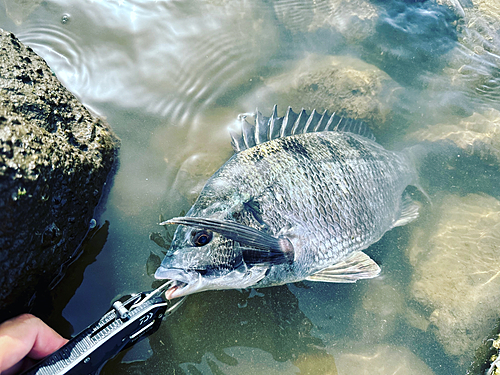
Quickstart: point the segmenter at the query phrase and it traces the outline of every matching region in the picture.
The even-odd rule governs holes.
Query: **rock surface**
[[[439,215],[435,222],[428,223],[428,227],[414,229],[412,243],[408,250],[408,257],[415,270],[412,276],[410,297],[424,306],[430,313],[429,320],[433,331],[447,353],[461,357],[463,363],[469,362],[475,350],[496,324],[500,307],[500,297],[498,293],[500,286],[500,259],[498,255],[498,245],[500,241],[500,201],[488,195],[470,194],[466,196],[449,195],[443,198],[442,203],[435,202],[435,210]]]
[[[14,35],[0,29],[0,267],[0,320],[27,309],[30,299],[39,291],[46,290],[68,263],[78,255],[78,248],[87,232],[96,207],[103,193],[108,175],[115,163],[118,141],[102,119],[95,117],[68,91],[60,83],[45,62],[28,47],[24,46]]]

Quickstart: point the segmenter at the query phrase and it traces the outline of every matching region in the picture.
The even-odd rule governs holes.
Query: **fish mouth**
[[[183,296],[186,293],[183,293],[183,288],[188,285],[188,284],[174,280],[173,279],[174,282],[172,286],[165,292],[165,297],[169,300]]]
[[[174,281],[165,293],[165,297],[170,300],[176,298],[203,291],[209,290],[242,289],[253,286],[265,276],[268,267],[263,267],[255,266],[248,268],[237,269],[221,274],[208,274],[194,270],[187,270],[176,268],[168,268],[161,265],[155,272],[155,279],[169,279]]]
[[[168,279],[173,280],[173,283],[165,293],[165,297],[169,300],[194,293],[203,287],[203,283],[201,274],[195,271],[187,271],[180,269],[160,267],[156,271],[154,275],[156,279]]]

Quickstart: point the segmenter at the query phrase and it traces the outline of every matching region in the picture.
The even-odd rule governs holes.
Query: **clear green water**
[[[257,107],[267,115],[278,98],[265,88],[267,78],[286,73],[308,54],[353,56],[374,65],[389,75],[403,89],[388,104],[392,118],[375,131],[380,142],[390,149],[401,142],[405,134],[428,125],[455,122],[485,108],[498,108],[497,34],[490,35],[488,53],[473,55],[474,45],[484,49],[483,36],[458,26],[455,12],[432,1],[422,2],[343,1],[338,3],[298,1],[47,1],[22,5],[6,0],[6,7],[0,7],[0,27],[12,31],[46,60],[60,80],[85,104],[103,116],[121,139],[120,165],[99,223],[102,227],[88,247],[99,253],[94,263],[87,259],[83,280],[59,286],[50,323],[66,334],[80,331],[103,314],[116,296],[152,288],[153,279],[145,266],[151,253],[162,256],[160,248],[148,238],[150,233],[159,231],[158,216],[172,217],[189,208],[203,182],[232,154],[227,129],[239,113],[251,112]],[[350,285],[306,283],[252,291],[225,291],[207,292],[189,297],[184,305],[150,338],[107,364],[104,374],[372,374],[433,373],[437,375],[465,373],[474,354],[448,355],[436,338],[432,327],[423,330],[420,323],[433,313],[408,297],[413,269],[405,253],[415,228],[427,228],[441,214],[426,203],[419,222],[391,231],[367,251],[383,267],[383,277]],[[423,175],[423,182],[437,202],[448,193],[485,192],[498,198],[498,168],[473,159],[461,172]],[[314,26],[315,14],[330,13],[332,24]],[[367,7],[376,13],[356,18],[352,14]]]

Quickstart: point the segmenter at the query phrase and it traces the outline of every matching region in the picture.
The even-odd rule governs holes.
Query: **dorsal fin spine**
[[[254,132],[254,136],[256,143],[260,142],[259,136],[260,132],[261,124],[262,113],[256,109],[255,127]]]
[[[329,118],[327,123],[325,127],[325,131],[334,130],[335,125],[334,124],[332,128],[333,121],[335,117],[335,111]]]
[[[270,140],[274,139],[275,129],[278,124],[277,123],[278,116],[277,113],[277,105],[274,105],[272,114],[269,120],[268,133],[267,133],[269,141]]]
[[[239,142],[239,138],[237,134],[231,130],[230,131],[232,149],[237,153],[241,151],[242,150],[240,145]]]
[[[344,120],[343,118],[340,118],[336,124],[334,125],[332,130],[335,131],[341,131],[341,126],[344,124],[342,124]],[[334,121],[332,121],[332,126],[334,123]],[[335,119],[336,118],[332,119],[335,120]]]
[[[290,134],[301,134],[308,117],[306,112],[305,109],[302,109],[297,118],[293,126]]]
[[[284,138],[292,135],[316,132],[329,131],[348,132],[359,135],[375,141],[375,138],[366,124],[362,121],[343,117],[336,114],[334,111],[330,116],[326,110],[320,115],[315,109],[308,115],[304,108],[297,115],[289,106],[284,117],[278,117],[277,108],[275,104],[271,116],[267,117],[257,110],[255,113],[255,124],[251,124],[246,120],[247,114],[238,115],[238,119],[241,133],[237,134],[232,131],[230,131],[234,151],[238,153],[244,150],[277,138]]]
[[[280,131],[280,138],[285,136],[290,133],[293,126],[298,115],[294,112],[293,111],[291,107],[288,107],[288,109],[285,115]],[[290,131],[287,131],[287,128],[290,128]]]
[[[256,113],[255,136],[255,140],[256,144],[259,144],[264,142],[268,139],[266,135],[267,133],[267,124],[266,117],[262,115],[262,113],[256,109]]]
[[[302,133],[312,132],[315,129],[310,129],[310,127],[312,128],[311,124],[313,123],[313,120],[315,116],[316,112],[316,111],[314,108],[307,120]]]
[[[325,110],[321,116],[322,117],[318,120],[318,124],[314,127],[313,132],[318,132],[323,131],[324,127],[323,129],[324,124],[328,121],[326,119],[327,115],[327,111]]]
[[[341,116],[338,120],[337,124],[335,125],[333,130],[336,131],[342,131],[343,128],[344,130],[346,120],[342,117]]]
[[[252,145],[256,143],[255,142],[254,130],[251,124],[250,124],[246,121],[244,121],[243,124],[242,134],[243,134],[244,145],[248,148],[253,147]]]

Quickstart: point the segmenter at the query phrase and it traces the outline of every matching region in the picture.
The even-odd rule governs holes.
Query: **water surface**
[[[105,117],[122,142],[119,167],[103,213],[97,219],[101,228],[91,245],[102,249],[95,261],[86,268],[82,284],[73,295],[59,296],[62,314],[59,330],[78,332],[102,315],[116,296],[152,288],[153,279],[145,266],[152,253],[162,257],[161,249],[148,236],[158,230],[159,214],[167,218],[188,210],[207,178],[232,155],[227,129],[239,113],[252,112],[256,107],[268,114],[275,103],[286,105],[287,84],[294,80],[300,62],[340,56],[368,64],[384,73],[382,88],[374,96],[382,98],[383,115],[367,118],[381,143],[390,148],[400,145],[407,134],[432,124],[452,124],[475,113],[491,108],[499,110],[497,35],[494,31],[485,42],[492,23],[478,11],[460,7],[452,9],[434,2],[376,1],[153,1],[47,1],[25,5],[8,0],[0,11],[0,27],[13,32],[43,57],[63,84],[90,108]],[[436,338],[432,326],[426,326],[432,312],[408,297],[413,269],[406,255],[416,228],[428,228],[439,216],[440,198],[454,192],[460,195],[482,192],[498,197],[498,168],[470,158],[454,172],[423,176],[423,182],[435,201],[432,207],[423,199],[422,217],[417,223],[391,231],[367,251],[383,267],[382,277],[349,285],[306,283],[258,290],[207,292],[189,297],[184,306],[149,339],[109,362],[102,373],[187,374],[350,374],[377,368],[380,374],[412,373],[441,375],[465,373],[474,352],[451,355]],[[313,84],[307,95],[290,99],[305,107],[322,95]],[[460,22],[461,11],[478,17],[476,23],[485,23],[479,30]],[[371,94],[347,87],[353,98]]]

